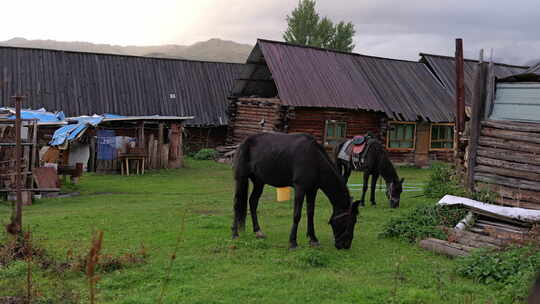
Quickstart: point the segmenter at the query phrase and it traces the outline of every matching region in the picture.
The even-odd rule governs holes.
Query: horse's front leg
[[[310,239],[310,245],[313,247],[318,247],[320,244],[315,234],[314,225],[314,220],[315,202],[317,191],[317,189],[313,190],[311,190],[306,193],[307,209],[307,235]]]
[[[295,200],[294,204],[293,223],[289,239],[289,248],[294,250],[297,246],[297,232],[299,221],[300,223],[303,202],[305,194],[305,190],[301,187],[297,186],[295,188]]]
[[[265,238],[266,236],[261,230],[258,221],[257,213],[258,203],[261,196],[263,192],[264,184],[257,181],[253,181],[254,186],[251,194],[249,198],[250,213],[252,218],[253,230],[257,238]]]
[[[372,175],[371,184],[371,194],[370,201],[373,206],[377,205],[376,204],[376,200],[375,198],[376,192],[375,194],[377,183],[377,181],[379,176],[378,174],[374,174]]]
[[[369,173],[365,171],[363,173],[363,186],[361,198],[360,203],[361,206],[365,206],[365,197],[368,187],[369,177]]]

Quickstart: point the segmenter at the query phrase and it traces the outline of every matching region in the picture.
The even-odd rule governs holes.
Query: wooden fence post
[[[486,68],[486,67],[483,61],[483,50],[481,50],[479,62],[476,69],[472,106],[470,136],[470,141],[468,147],[467,174],[466,185],[471,192],[475,190],[474,183],[474,174],[476,162],[476,158],[480,132],[480,123],[483,117],[483,110],[485,99]]]

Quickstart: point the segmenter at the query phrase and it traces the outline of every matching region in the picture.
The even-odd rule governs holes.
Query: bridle
[[[329,222],[329,224],[335,221],[345,217],[350,217],[348,221],[346,222],[346,226],[344,232],[339,235],[335,240],[337,242],[341,241],[345,236],[347,231],[349,231],[350,226],[352,223],[352,215],[353,217],[352,206],[349,210],[332,217]]]

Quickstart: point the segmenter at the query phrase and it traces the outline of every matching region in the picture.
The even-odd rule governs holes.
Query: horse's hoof
[[[257,239],[265,239],[267,237],[263,232],[259,230],[259,231],[256,232],[255,235]]]
[[[237,234],[233,234],[232,236],[232,240],[235,240],[239,238],[239,235]]]
[[[372,207],[373,206],[376,206],[376,202],[371,202]]]
[[[310,246],[316,248],[317,248],[321,246],[319,242],[317,241],[310,241]]]
[[[289,244],[289,250],[292,251],[297,249],[298,248],[297,244]]]

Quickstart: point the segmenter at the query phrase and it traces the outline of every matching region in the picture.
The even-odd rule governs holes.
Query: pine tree
[[[288,27],[283,35],[285,41],[291,43],[326,48],[349,52],[354,49],[353,39],[355,32],[354,25],[350,22],[346,23],[342,21],[335,25],[329,18],[325,17],[321,19],[315,8],[316,0],[300,0],[297,8],[292,11],[291,15],[286,17]]]

